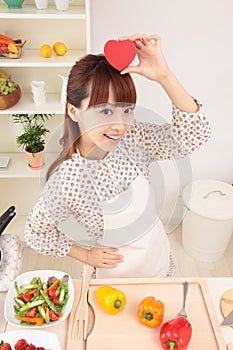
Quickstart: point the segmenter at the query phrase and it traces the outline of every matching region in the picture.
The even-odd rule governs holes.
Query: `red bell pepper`
[[[174,350],[172,349],[181,350],[186,350],[189,344],[192,334],[192,329],[191,325],[187,319],[181,316],[180,316],[167,322],[163,324],[160,330],[160,341],[163,348],[167,350]]]

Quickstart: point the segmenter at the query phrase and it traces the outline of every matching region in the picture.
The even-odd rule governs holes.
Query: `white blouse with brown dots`
[[[161,125],[151,123],[135,121],[134,123],[121,140],[118,146],[103,159],[99,160],[90,160],[83,158],[77,153],[73,154],[72,158],[64,161],[48,180],[43,190],[41,197],[29,215],[25,227],[25,243],[40,253],[60,257],[66,256],[69,252],[73,241],[58,229],[58,224],[66,219],[72,214],[84,228],[88,236],[94,238],[101,237],[103,233],[103,226],[102,201],[109,200],[127,189],[133,181],[140,173],[149,179],[149,167],[150,163],[157,160],[182,158],[196,150],[210,138],[210,130],[209,123],[202,110],[202,105],[198,102],[199,110],[195,113],[182,112],[173,105],[172,112],[172,122]]]

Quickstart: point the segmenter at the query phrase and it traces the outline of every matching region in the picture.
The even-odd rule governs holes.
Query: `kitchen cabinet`
[[[59,150],[59,131],[56,132],[62,124],[65,107],[60,102],[60,97],[62,86],[62,80],[59,75],[67,75],[74,62],[87,53],[90,47],[89,10],[89,0],[71,0],[67,11],[57,11],[53,0],[49,0],[49,7],[45,10],[38,10],[33,0],[25,0],[21,9],[9,9],[4,2],[0,0],[0,33],[16,39],[26,40],[21,58],[15,59],[0,58],[0,70],[19,84],[22,91],[22,97],[17,104],[6,110],[0,110],[0,156],[10,156],[10,161],[7,168],[0,168],[0,191],[1,195],[0,212],[5,210],[8,205],[15,204],[18,215],[26,216],[39,195],[41,184],[41,171],[30,169],[26,163],[24,152],[17,147],[16,138],[20,131],[20,125],[13,125],[11,113],[51,113],[55,116],[45,123],[50,131],[48,138],[48,147],[46,151],[46,165],[50,163]],[[45,80],[46,92],[46,105],[35,105],[32,98],[30,83],[33,80]],[[69,50],[64,56],[58,56],[53,52],[52,57],[47,59],[42,57],[40,53],[40,48],[44,43],[52,46],[57,41],[64,42]]]

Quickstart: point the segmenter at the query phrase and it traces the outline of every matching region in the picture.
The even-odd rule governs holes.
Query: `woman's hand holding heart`
[[[144,76],[149,79],[160,83],[169,76],[171,72],[168,66],[161,49],[161,42],[160,37],[156,35],[137,34],[132,36],[124,37],[119,38],[119,41],[130,40],[134,42],[136,46],[137,56],[139,61],[137,66],[129,66],[122,70],[120,74],[132,73],[136,73]]]

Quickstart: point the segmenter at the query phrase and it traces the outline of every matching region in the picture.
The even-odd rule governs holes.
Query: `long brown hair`
[[[49,168],[46,176],[47,180],[56,168],[65,160],[71,158],[76,151],[80,134],[79,125],[68,116],[68,103],[80,109],[83,99],[84,99],[90,96],[89,107],[100,104],[107,103],[109,96],[109,87],[111,82],[115,99],[115,102],[125,102],[135,104],[136,102],[136,91],[135,86],[131,77],[129,74],[122,75],[114,68],[109,64],[103,55],[96,55],[90,54],[77,61],[71,69],[68,79],[67,88],[67,99],[63,135],[60,141],[63,148],[59,156]]]

